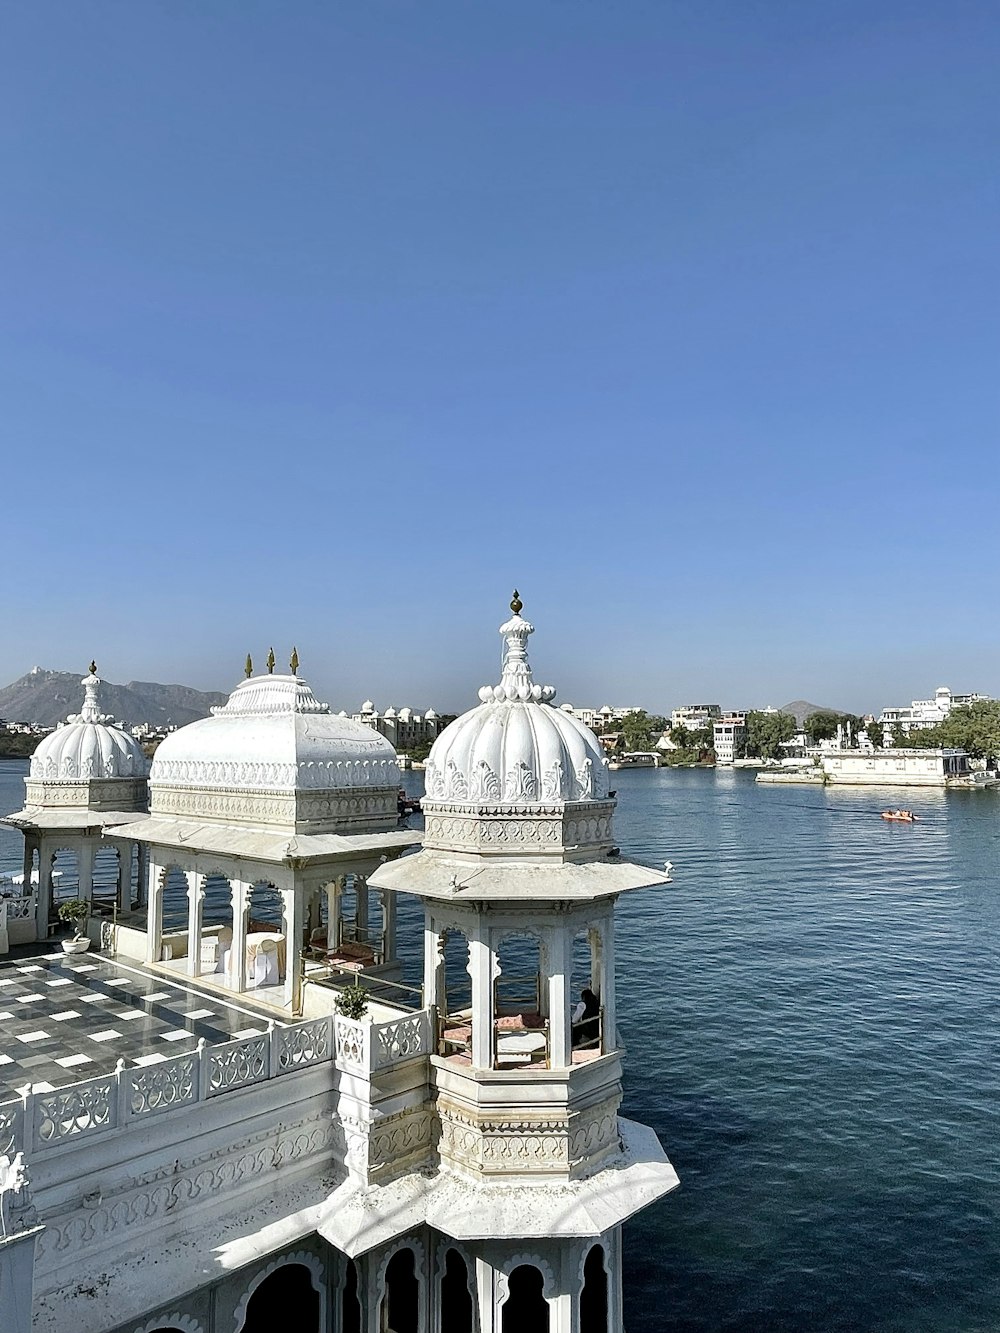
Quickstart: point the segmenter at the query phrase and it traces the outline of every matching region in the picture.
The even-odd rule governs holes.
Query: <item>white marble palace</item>
[[[137,746],[99,713],[96,668],[86,680],[83,712],[41,743],[30,767],[24,808],[6,818],[26,839],[18,956],[0,963],[0,1010],[23,1001],[35,1016],[11,1030],[29,1075],[50,1057],[66,1079],[30,1077],[0,1098],[0,1328],[13,1333],[527,1333],[621,1333],[623,1223],[675,1187],[678,1179],[652,1131],[621,1116],[623,1054],[616,1025],[614,912],[620,893],[663,886],[668,875],[621,860],[614,843],[607,765],[595,736],[533,681],[525,647],[532,631],[515,592],[500,683],[480,689],[480,704],[441,731],[427,760],[423,835],[398,823],[396,755],[386,738],[322,705],[299,674],[249,674],[220,709],[164,739],[148,771]],[[75,855],[79,896],[91,904],[89,953],[62,953],[54,932],[54,864]],[[103,1009],[85,1056],[56,1056],[57,1036]],[[94,861],[113,854],[118,875],[108,895],[95,892]]]

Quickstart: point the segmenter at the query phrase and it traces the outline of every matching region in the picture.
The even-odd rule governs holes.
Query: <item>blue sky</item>
[[[6,557],[0,680],[40,665],[81,670],[95,654],[105,675],[229,688],[246,654],[299,647],[303,673],[331,702],[462,709],[497,671],[499,625],[515,583],[536,626],[532,663],[563,701],[764,705],[799,697],[860,709],[926,695],[939,683],[1000,693],[998,486],[1000,10],[989,2],[738,0],[458,3],[165,2],[33,3],[0,15],[0,388]]]

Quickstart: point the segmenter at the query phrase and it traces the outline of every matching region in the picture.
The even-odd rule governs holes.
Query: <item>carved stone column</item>
[[[469,968],[472,984],[472,1066],[483,1069],[492,1068],[494,1061],[494,1004],[495,956],[488,941],[478,933],[469,943]],[[485,926],[481,926],[479,930],[485,933]]]
[[[127,911],[131,905],[132,863],[134,844],[127,841],[116,841],[114,845],[118,854],[118,875],[116,889],[116,903],[118,912]]]
[[[148,905],[149,895],[148,889],[149,867],[149,854],[147,845],[143,843],[137,843],[137,900],[140,907]]]
[[[301,1006],[301,981],[304,910],[301,892],[295,887],[280,890],[283,906],[283,912],[286,958],[286,970],[283,994],[283,1005],[293,1013],[297,1013]]]
[[[600,1000],[604,1013],[604,1039],[603,1048],[605,1052],[617,1050],[615,961],[614,914],[610,906],[604,921],[602,937],[600,982],[601,986]]]
[[[396,961],[396,901],[395,894],[390,890],[382,889],[381,893],[383,932],[383,961],[388,964]]]
[[[81,840],[78,852],[79,881],[78,894],[79,898],[89,903],[93,902],[93,883],[94,863],[96,847],[94,839],[90,836],[85,835]]]
[[[195,871],[185,872],[187,886],[188,908],[188,940],[186,973],[194,978],[201,974],[201,950],[203,915],[203,905],[205,894],[205,885],[204,876]]]
[[[571,1035],[571,998],[570,991],[572,943],[568,927],[555,926],[551,933],[546,951],[547,959],[547,977],[549,1040],[549,1059],[552,1068],[567,1068],[571,1063],[572,1040]]]
[[[232,930],[233,934],[229,964],[229,981],[232,989],[241,992],[246,990],[246,953],[247,919],[251,886],[241,880],[233,879],[231,885],[233,920]]]
[[[146,963],[159,962],[162,949],[162,923],[163,869],[150,857],[148,863],[146,949]]]
[[[339,878],[325,885],[325,891],[327,902],[327,948],[332,951],[339,946],[340,924],[340,904],[341,882]]]
[[[440,1017],[447,1014],[447,997],[445,991],[445,965],[444,961],[445,935],[437,930],[429,913],[425,911],[424,945],[423,1005],[436,1005]]]
[[[22,891],[25,896],[30,895],[32,890],[33,849],[34,841],[31,836],[26,834],[24,842],[23,855],[23,882]]]
[[[369,905],[369,892],[366,878],[359,876],[355,876],[355,917],[358,941],[362,943],[368,943]]]

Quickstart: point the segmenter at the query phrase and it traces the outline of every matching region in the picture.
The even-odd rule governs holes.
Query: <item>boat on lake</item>
[[[908,823],[917,822],[918,818],[912,811],[901,809],[888,809],[881,812],[881,819],[893,822],[906,822]]]
[[[659,766],[659,756],[653,752],[626,752],[611,759],[608,764],[609,769],[616,770],[626,768],[648,767],[654,768]]]

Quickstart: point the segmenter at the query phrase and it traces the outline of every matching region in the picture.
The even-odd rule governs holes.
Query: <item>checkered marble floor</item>
[[[268,1021],[257,1014],[159,976],[118,965],[94,954],[66,955],[59,953],[0,963],[0,1101],[9,1099],[29,1081],[39,1090],[48,1090],[113,1070],[120,1058],[129,1066],[154,1064],[194,1048],[202,1036],[211,1045],[262,1032]]]

